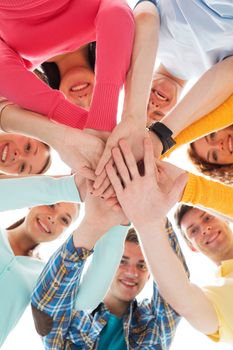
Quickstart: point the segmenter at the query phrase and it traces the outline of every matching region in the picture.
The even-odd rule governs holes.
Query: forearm
[[[103,300],[118,267],[123,253],[125,236],[126,236],[128,230],[128,226],[114,226],[96,243],[92,260],[84,276],[78,292],[78,297],[76,303],[76,308],[80,310],[94,310]],[[94,289],[96,293],[92,293]]]
[[[216,108],[228,98],[233,93],[233,57],[229,57],[224,60],[216,64],[205,73],[190,90],[171,112],[167,116],[162,119],[162,122],[173,131],[174,136],[178,135],[182,130],[191,124]]]
[[[142,243],[146,258],[148,262],[155,280],[158,285],[160,293],[163,297],[180,315],[184,317],[197,329],[202,332],[207,334],[215,332],[218,327],[217,318],[213,307],[203,293],[200,288],[190,283],[184,269],[182,264],[174,252],[173,252],[168,240],[167,235],[164,229],[164,220],[156,220],[152,226],[145,225],[138,230]]]
[[[158,42],[158,35],[160,22],[159,21],[159,16],[156,8],[151,2],[142,2],[134,9],[135,25],[135,37],[133,50],[130,69],[127,75],[125,87],[125,97],[122,117],[132,116],[137,121],[142,121],[142,123],[146,123],[147,106],[149,98],[154,66],[155,63],[156,53]]]
[[[40,205],[45,204],[52,204],[58,202],[64,201],[71,202],[80,202],[80,197],[73,177],[71,176],[56,179],[51,177],[35,176],[33,177],[15,178],[8,178],[0,179],[0,189],[1,197],[5,199],[0,202],[0,211],[11,210],[32,206]]]

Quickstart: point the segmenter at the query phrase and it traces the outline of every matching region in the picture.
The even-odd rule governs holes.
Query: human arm
[[[57,178],[42,176],[35,176],[31,177],[24,177],[0,178],[0,190],[1,196],[0,207],[0,211],[4,211],[45,204],[51,204],[62,201],[73,202],[80,202],[80,197],[77,185],[78,181],[74,176],[69,176]]]
[[[135,37],[130,68],[127,77],[125,87],[125,95],[122,119],[113,131],[107,142],[105,150],[97,169],[97,174],[101,173],[104,167],[111,156],[111,150],[118,142],[120,138],[125,138],[132,144],[134,152],[139,160],[142,155],[143,139],[145,136],[146,118],[147,104],[148,103],[156,52],[159,27],[159,16],[156,8],[150,1],[144,1],[134,8],[135,28]]]
[[[43,82],[33,73],[28,70],[23,59],[0,38],[0,54],[1,58],[0,69],[0,96],[4,96],[9,100],[19,105],[23,108],[36,112],[45,116],[50,119],[63,124],[82,129],[84,127],[87,117],[88,112],[80,107],[70,103],[60,91],[52,89]]]
[[[187,180],[186,175],[180,175],[173,185],[170,189],[161,187],[158,168],[157,171],[157,181],[155,175],[155,167],[153,163],[153,150],[150,142],[145,142],[145,152],[144,159],[145,173],[142,177],[137,170],[136,162],[131,152],[126,143],[120,143],[121,149],[123,156],[117,152],[113,155],[118,172],[124,184],[124,187],[111,167],[108,168],[109,177],[116,192],[119,201],[123,209],[134,225],[140,237],[145,255],[153,275],[154,279],[158,285],[160,293],[163,297],[180,315],[185,317],[196,329],[206,334],[213,333],[218,329],[218,320],[213,306],[205,296],[199,287],[191,284],[188,279],[182,264],[172,250],[167,238],[164,228],[164,219],[167,213],[171,208],[179,199]]]
[[[203,74],[201,78],[197,82],[175,107],[160,121],[173,131],[173,136],[175,137],[184,129],[201,118],[203,116],[215,109],[230,97],[233,91],[232,77],[233,71],[233,57],[231,56],[216,64]],[[155,146],[160,143],[156,137],[154,137]]]
[[[80,275],[87,256],[97,241],[111,226],[119,224],[121,220],[125,221],[125,217],[121,213],[113,211],[111,206],[107,206],[105,202],[98,198],[93,198],[88,194],[86,198],[86,206],[85,217],[77,230],[73,233],[73,238],[68,240],[66,245],[63,246],[51,259],[41,276],[33,295],[32,300],[34,318],[37,326],[38,333],[45,336],[44,340],[47,345],[55,344],[58,335],[59,337],[59,347],[56,349],[64,349],[65,336],[72,320],[72,313],[74,312],[77,293],[80,281]],[[80,260],[80,250],[85,251],[86,256]],[[51,281],[55,282],[51,287]],[[64,315],[65,319],[61,319]],[[68,254],[68,259],[65,255]]]
[[[164,156],[167,156],[180,146],[186,144],[195,140],[214,131],[225,128],[226,127],[232,125],[233,121],[233,96],[230,96],[227,100],[218,107],[203,117],[192,124],[188,126],[183,130],[175,137],[176,145],[171,148],[168,152],[166,152]]]
[[[3,109],[1,116],[1,126],[3,131],[19,133],[35,138],[52,146],[57,151],[64,162],[80,174],[87,177],[92,178],[93,172],[89,169],[95,169],[95,168],[104,148],[104,142],[94,135],[89,135],[79,130],[56,123],[52,122],[43,116],[33,112],[25,110],[18,106],[9,104]],[[9,102],[0,102],[0,114],[2,108]]]

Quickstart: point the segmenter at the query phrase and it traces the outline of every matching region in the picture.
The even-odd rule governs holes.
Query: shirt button
[[[59,286],[59,285],[56,281],[54,284],[55,289],[56,288],[60,287]]]

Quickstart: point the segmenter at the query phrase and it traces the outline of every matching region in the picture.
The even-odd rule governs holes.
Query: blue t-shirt
[[[227,57],[233,55],[233,0],[146,0],[155,4],[158,10],[160,17],[160,22],[159,43],[157,55],[161,62],[170,73],[181,79],[188,80],[188,79],[200,76],[213,65]]]
[[[116,316],[110,313],[108,321],[106,325],[101,332],[98,345],[97,350],[127,350],[127,346],[124,337],[123,323],[123,319]]]

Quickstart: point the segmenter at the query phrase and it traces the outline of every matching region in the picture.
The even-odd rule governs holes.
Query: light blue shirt
[[[213,65],[227,57],[233,55],[233,0],[156,0],[157,6],[160,16],[160,29],[158,53],[158,57],[169,72],[178,77],[185,80],[200,76]]]
[[[43,261],[26,256],[15,256],[8,241],[6,230],[0,229],[0,348],[9,333],[16,325],[29,303],[32,292],[36,282],[44,266]]]

